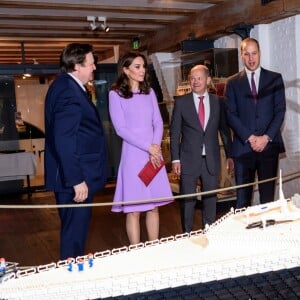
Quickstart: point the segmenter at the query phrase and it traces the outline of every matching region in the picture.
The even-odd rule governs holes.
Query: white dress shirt
[[[209,96],[208,92],[206,91],[203,95],[199,95],[195,93],[193,93],[193,97],[195,106],[197,113],[199,113],[199,104],[200,100],[199,98],[200,96],[204,96],[203,102],[204,104],[204,112],[205,110],[204,119],[204,129],[205,131],[210,114]],[[202,154],[204,157],[206,154],[205,149],[205,145],[203,145],[203,149]]]
[[[204,96],[203,102],[204,104],[205,117],[204,122],[204,130],[205,130],[209,117],[210,113],[209,96],[208,92],[206,92],[202,95],[199,95],[195,93],[193,93],[194,102],[197,113],[199,113],[199,104],[200,100],[199,98],[200,96]]]
[[[255,71],[251,71],[246,68],[245,69],[247,76],[250,87],[251,87],[251,77],[253,72],[255,73],[254,75],[254,79],[257,93],[258,91],[259,85],[259,81],[260,77],[261,67],[258,67]]]

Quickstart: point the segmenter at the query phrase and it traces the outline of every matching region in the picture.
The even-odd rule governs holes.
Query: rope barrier
[[[142,204],[150,202],[157,202],[175,200],[184,198],[195,197],[227,191],[251,186],[279,179],[279,176],[267,179],[250,183],[232,186],[213,190],[202,192],[173,196],[172,198],[168,197],[164,197],[149,199],[131,201],[117,202],[88,203],[67,204],[59,205],[55,204],[29,205],[28,204],[24,205],[19,204],[9,205],[0,205],[0,209],[28,209],[55,208],[88,207],[110,206],[117,205],[123,205]],[[295,179],[300,177],[300,172],[296,172],[281,177],[285,178],[289,177],[288,181]]]

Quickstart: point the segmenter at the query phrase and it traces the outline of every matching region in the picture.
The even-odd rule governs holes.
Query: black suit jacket
[[[171,157],[172,160],[180,160],[181,166],[181,174],[199,175],[200,168],[202,160],[202,155],[203,145],[205,144],[206,157],[208,170],[212,175],[218,175],[220,171],[220,148],[218,136],[218,132],[220,132],[224,145],[227,157],[231,156],[231,136],[229,127],[227,127],[224,103],[218,96],[209,93],[210,114],[208,122],[204,132],[199,121],[193,98],[193,93],[189,93],[189,94],[176,98],[173,111],[170,129],[170,135]]]
[[[107,165],[107,157],[104,133],[97,109],[89,99],[87,95],[74,79],[66,73],[62,73],[51,85],[46,96],[45,109],[45,180],[46,188],[58,192],[68,192],[73,193],[73,186],[85,181],[86,182],[90,193],[94,193],[104,187],[106,181]]]
[[[246,71],[244,70],[234,75],[227,80],[225,91],[225,97],[227,105],[227,116],[228,122],[234,133],[232,152],[233,157],[240,157],[244,155],[251,154],[253,151],[250,146],[246,141],[252,134],[260,136],[266,134],[271,138],[272,142],[268,144],[265,150],[272,150],[277,153],[285,151],[280,129],[284,119],[286,109],[285,92],[282,76],[278,73],[261,68],[260,78],[258,90],[258,99],[256,105],[253,99],[249,82],[247,76]]]

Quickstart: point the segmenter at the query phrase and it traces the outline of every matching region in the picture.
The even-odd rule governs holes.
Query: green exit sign
[[[140,44],[140,40],[138,39],[134,39],[132,45],[134,50],[140,49],[139,48]]]

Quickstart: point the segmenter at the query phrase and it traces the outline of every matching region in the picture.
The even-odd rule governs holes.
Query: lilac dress
[[[148,150],[151,144],[161,144],[163,129],[163,124],[156,97],[152,89],[149,95],[135,93],[132,98],[128,99],[122,98],[114,91],[109,91],[109,110],[112,122],[117,134],[123,139],[121,157],[118,173],[116,188],[114,198],[115,205],[111,208],[113,212],[141,212],[151,210],[156,207],[170,203],[173,197],[165,166],[163,167],[147,187],[145,185],[137,175],[149,159],[149,155]],[[163,197],[171,197],[163,201],[151,201],[141,204],[127,204],[121,205],[123,201],[127,202],[131,201],[148,200]]]

